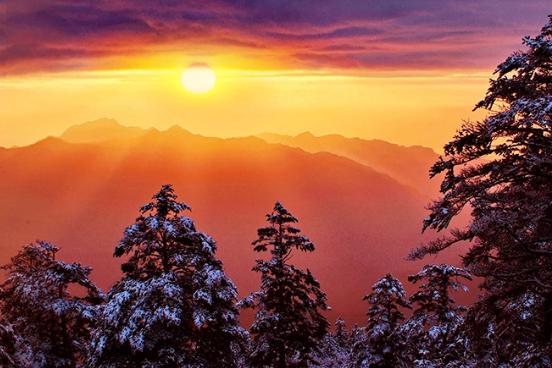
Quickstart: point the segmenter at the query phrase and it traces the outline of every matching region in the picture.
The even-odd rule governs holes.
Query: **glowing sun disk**
[[[200,64],[195,64],[197,65],[192,65],[182,72],[181,81],[184,87],[189,91],[193,93],[205,93],[209,91],[214,87],[216,80],[216,76],[213,70],[209,66]]]

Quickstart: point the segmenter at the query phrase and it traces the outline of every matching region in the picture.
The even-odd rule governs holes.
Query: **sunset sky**
[[[165,128],[177,124],[195,133],[225,137],[270,132],[296,134],[307,130],[317,134],[335,133],[366,138],[378,138],[406,145],[420,144],[439,150],[464,119],[481,117],[482,113],[471,113],[472,106],[483,96],[494,67],[514,50],[520,48],[522,35],[536,35],[552,10],[551,1],[520,1],[498,0],[477,1],[435,0],[413,1],[224,1],[220,0],[190,1],[22,1],[0,1],[0,146],[25,145],[50,135],[59,135],[68,126],[103,117],[115,118],[124,125]],[[206,94],[193,94],[183,88],[180,78],[183,70],[195,63],[208,64],[218,76],[215,87]]]

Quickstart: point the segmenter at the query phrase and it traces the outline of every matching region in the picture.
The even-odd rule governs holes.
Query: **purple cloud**
[[[216,53],[218,48],[228,46],[253,52],[262,49],[265,56],[272,52],[277,59],[285,58],[287,63],[316,68],[369,68],[382,67],[423,68],[492,67],[509,53],[524,35],[537,33],[552,9],[549,1],[520,2],[511,0],[465,1],[449,0],[387,1],[371,0],[362,1],[344,0],[319,1],[245,0],[136,1],[78,0],[71,2],[48,0],[35,3],[10,0],[4,3],[5,15],[0,31],[0,73],[7,74],[93,65],[105,57],[152,52],[157,46],[170,51],[180,51],[184,46],[199,45]]]

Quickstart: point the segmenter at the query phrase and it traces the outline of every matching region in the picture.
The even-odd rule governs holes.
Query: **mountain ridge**
[[[400,182],[415,188],[429,199],[438,195],[439,189],[439,180],[429,180],[429,168],[438,158],[438,154],[429,148],[421,146],[403,146],[377,139],[369,140],[358,138],[348,138],[338,134],[316,136],[309,132],[305,132],[294,136],[270,133],[257,135],[270,143],[277,143],[301,148],[309,152],[330,152],[351,159],[370,167],[379,172],[389,175]]]
[[[110,118],[101,118],[98,119],[71,126],[64,131],[60,136],[60,138],[73,143],[96,143],[102,141],[133,137],[143,134],[148,130],[141,128],[124,126],[114,119]]]
[[[275,133],[263,133],[251,136],[272,144],[282,144],[304,150],[311,153],[322,152],[327,152],[353,160],[371,168],[417,190],[428,198],[433,198],[439,193],[438,180],[429,181],[428,168],[437,160],[438,155],[430,148],[417,145],[411,146],[404,146],[377,139],[365,139],[357,137],[350,138],[339,134],[331,134],[316,136],[310,132],[306,131],[294,136]],[[145,135],[154,135],[167,132],[183,138],[201,137],[207,139],[216,139],[223,140],[242,139],[247,137],[233,137],[229,138],[209,137],[193,133],[183,128],[179,125],[174,125],[164,131],[153,128],[146,129],[121,125],[114,119],[104,118],[69,127],[59,138],[75,143],[96,143],[108,141],[121,141],[138,139]],[[107,132],[102,131],[107,128]],[[404,164],[399,163],[404,160]]]

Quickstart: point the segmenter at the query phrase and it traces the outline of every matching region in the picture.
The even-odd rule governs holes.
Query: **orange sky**
[[[7,146],[28,144],[49,135],[58,135],[68,126],[103,117],[112,117],[125,125],[165,127],[178,124],[193,132],[223,137],[254,134],[268,131],[295,134],[308,130],[316,134],[340,133],[344,135],[383,139],[406,145],[420,144],[439,149],[454,132],[461,120],[475,116],[470,110],[486,89],[487,76],[483,74],[458,75],[441,72],[423,76],[409,75],[358,76],[312,75],[301,72],[291,76],[265,72],[231,71],[215,68],[218,78],[216,88],[204,95],[194,95],[184,90],[180,83],[180,70],[79,72],[63,74],[22,76],[7,78],[0,82],[0,99],[8,108],[0,109],[0,145]]]
[[[439,150],[464,119],[481,118],[482,112],[472,113],[471,109],[484,95],[493,67],[519,46],[522,36],[536,33],[545,20],[548,3],[542,0],[521,4],[515,1],[462,2],[429,0],[425,2],[329,1],[319,7],[308,1],[298,1],[283,5],[277,2],[247,2],[220,0],[169,2],[153,6],[148,2],[60,2],[53,0],[29,3],[8,0],[0,6],[0,146],[25,145],[49,135],[57,135],[71,125],[104,117],[114,118],[124,125],[165,127],[178,124],[195,133],[225,137],[270,132],[296,134],[307,130],[317,134],[335,133],[366,138],[378,138],[406,145],[424,145]],[[217,74],[217,85],[206,95],[194,95],[185,91],[180,84],[180,72],[192,63],[208,63]]]

